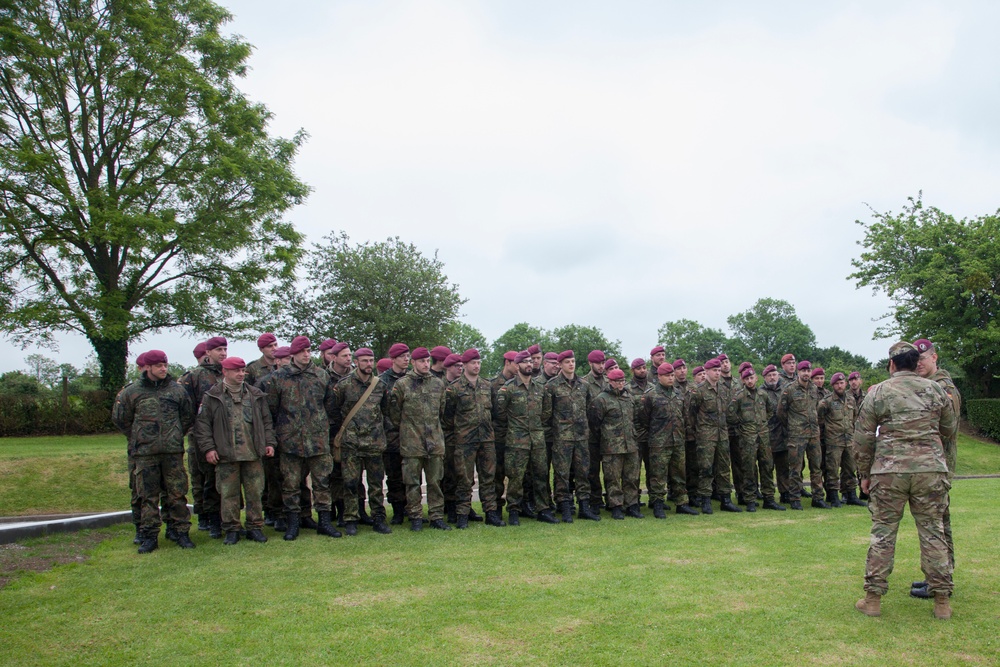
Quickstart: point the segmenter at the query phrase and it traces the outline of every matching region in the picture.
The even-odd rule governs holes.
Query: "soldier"
[[[721,363],[718,359],[710,359],[702,370],[706,381],[697,386],[691,394],[688,410],[688,426],[695,432],[698,479],[698,495],[702,513],[712,515],[711,497],[713,482],[718,489],[721,510],[729,512],[742,512],[742,509],[731,502],[732,484],[730,477],[730,459],[728,437],[726,391],[720,387]]]
[[[694,386],[696,388],[705,382],[707,377],[706,366],[696,366],[692,372],[692,383]]]
[[[664,504],[669,489],[669,496],[677,505],[676,514],[698,515],[698,511],[689,506],[685,477],[685,458],[686,422],[683,396],[674,386],[675,382],[674,369],[671,364],[665,362],[657,368],[658,385],[640,397],[637,421],[648,432],[649,450],[649,466],[647,470],[647,482],[650,502],[655,518],[664,519],[669,508]]]
[[[779,372],[780,383],[783,387],[788,384],[794,384],[797,380],[797,364],[795,354],[787,353],[782,356],[780,361],[781,369]]]
[[[559,354],[552,352],[544,353],[542,364],[542,371],[539,377],[543,384],[546,384],[558,375],[560,371]]]
[[[748,499],[744,497],[744,486],[742,478],[743,464],[740,457],[741,449],[741,441],[737,429],[732,425],[728,425],[728,433],[732,479],[738,505],[746,505]],[[721,374],[719,384],[724,393],[724,398],[728,406],[734,394],[741,386],[741,379],[733,377],[731,362],[727,354],[723,353],[716,358],[720,361]],[[754,485],[754,500],[756,497],[756,479]],[[742,373],[742,368],[738,373]]]
[[[245,500],[247,538],[262,544],[268,540],[263,534],[262,498],[264,482],[262,458],[274,456],[276,442],[266,396],[257,388],[245,383],[246,365],[240,357],[228,357],[222,362],[223,380],[205,393],[195,424],[194,433],[200,452],[216,471],[216,483],[221,501],[222,528],[226,535],[223,545],[235,545],[240,540],[240,515],[241,491]]]
[[[675,389],[684,401],[685,427],[685,475],[688,498],[697,505],[699,503],[698,496],[698,480],[697,457],[695,434],[688,421],[690,397],[695,386],[688,381],[686,362],[682,358],[678,358],[672,363],[675,378],[674,385]]]
[[[194,514],[197,515],[197,530],[204,531],[209,531],[209,519],[208,514],[204,512],[202,494],[204,482],[198,460],[197,450],[192,437],[188,437],[187,456],[187,463]],[[193,353],[196,360],[196,368],[208,362],[204,342],[200,342],[195,346]]]
[[[590,484],[588,478],[590,467],[589,429],[587,412],[588,404],[588,387],[575,373],[576,362],[573,350],[566,350],[558,355],[560,373],[544,385],[551,413],[543,414],[543,421],[552,435],[552,465],[554,473],[555,501],[564,522],[573,523],[573,490],[575,490],[579,507],[578,518],[600,522],[600,516],[590,508]]]
[[[194,419],[194,407],[188,394],[169,374],[166,354],[158,350],[150,350],[144,356],[145,370],[138,381],[129,385],[118,395],[112,413],[112,421],[128,438],[134,461],[134,482],[139,500],[141,541],[137,553],[149,553],[157,548],[161,521],[159,504],[163,502],[168,519],[173,525],[177,545],[184,549],[195,548],[189,537],[191,515],[186,502],[187,480],[183,464],[184,446],[184,433],[189,430]]]
[[[787,440],[784,427],[777,413],[777,409],[782,389],[780,375],[775,365],[770,364],[764,368],[763,374],[764,382],[762,387],[765,397],[770,404],[768,425],[769,433],[769,440],[776,476],[780,502],[785,503],[789,502],[789,494],[790,482],[789,478]],[[779,511],[784,511],[785,507],[778,505]]]
[[[494,415],[494,437],[496,457],[495,493],[501,514],[505,501],[506,464],[505,466],[506,434],[505,426],[499,424]],[[503,366],[500,373],[490,380],[494,407],[496,403],[497,394],[502,386],[517,374],[517,366],[514,362],[517,353],[513,351],[508,351],[503,354]]]
[[[602,465],[608,500],[608,505],[614,520],[623,520],[625,515],[634,518],[644,518],[639,509],[639,458],[635,430],[635,400],[625,388],[624,372],[615,367],[608,372],[608,386],[591,403],[588,409],[588,418],[591,431],[599,434],[601,446]]]
[[[444,505],[448,523],[457,523],[457,474],[455,466],[455,438],[453,432],[445,420],[442,425],[445,441],[444,473],[442,480],[442,491],[444,498]],[[462,376],[464,368],[461,355],[450,353],[445,359],[442,365],[443,373],[442,379],[448,387]],[[431,371],[434,375],[434,350],[431,350],[432,358]],[[483,520],[476,514],[474,520]]]
[[[334,387],[334,404],[336,408],[331,423],[331,431],[336,433],[340,448],[345,487],[344,511],[345,533],[349,536],[355,536],[360,515],[361,475],[363,471],[367,477],[369,502],[374,533],[389,534],[391,530],[386,523],[383,492],[384,468],[383,454],[385,450],[384,413],[388,406],[384,383],[373,376],[374,364],[374,352],[368,348],[360,348],[354,353],[356,369]]]
[[[196,410],[200,407],[204,394],[222,380],[221,362],[227,357],[228,342],[224,337],[216,336],[205,341],[205,359],[199,366],[185,373],[178,379],[178,383],[186,389]],[[206,461],[203,455],[199,452],[194,438],[189,435],[189,457],[196,462],[200,473],[201,503],[202,515],[206,515],[210,537],[217,539],[222,539],[221,516],[221,503],[215,480],[215,467]],[[201,515],[199,515],[199,530],[201,525]]]
[[[961,396],[949,373],[938,366],[938,356],[932,342],[927,339],[919,339],[913,343],[920,354],[916,373],[922,377],[938,383],[945,391],[951,400],[956,417],[960,416]],[[957,429],[954,435],[942,440],[948,472],[949,483],[955,474],[957,462]],[[944,533],[947,544],[951,571],[953,571],[955,564],[953,539],[950,518],[950,495],[949,493],[943,516]],[[919,598],[932,598],[926,580],[912,584],[910,595]]]
[[[852,395],[859,411],[866,393],[862,386],[862,379],[859,372],[853,370],[848,376],[848,383]]]
[[[385,372],[391,368],[392,364],[392,360],[387,357],[379,359],[376,363],[376,373],[380,376]]]
[[[333,361],[334,356],[331,352],[331,349],[339,342],[334,339],[329,338],[322,341],[318,349],[320,356],[321,365],[328,370]]]
[[[529,353],[525,350],[516,354],[517,375],[497,391],[494,409],[495,417],[506,433],[506,460],[508,480],[508,491],[507,496],[509,525],[519,526],[519,515],[523,513],[524,503],[522,484],[526,470],[532,470],[531,480],[535,489],[538,521],[553,524],[559,522],[552,513],[548,500],[551,496],[548,485],[544,427],[541,418],[551,410],[543,385],[532,376],[533,365]]]
[[[447,387],[444,418],[445,429],[451,433],[454,440],[453,465],[456,477],[456,527],[465,530],[473,516],[471,504],[475,475],[478,470],[480,500],[486,517],[487,525],[502,527],[506,525],[501,518],[497,502],[494,478],[496,471],[496,459],[493,423],[493,393],[490,381],[480,378],[481,358],[477,349],[465,350],[460,363],[453,365],[462,368],[462,374]]]
[[[300,489],[306,469],[311,479],[313,499],[319,518],[316,530],[318,534],[336,538],[342,535],[331,524],[332,502],[330,490],[330,476],[333,465],[333,458],[330,448],[330,420],[335,414],[332,383],[326,370],[313,364],[310,354],[311,341],[305,336],[296,336],[290,345],[291,363],[275,372],[268,381],[268,400],[279,450],[282,479],[282,494],[287,526],[284,539],[290,541],[298,537],[300,525]]]
[[[266,375],[277,369],[277,363],[274,357],[274,352],[278,347],[277,338],[271,333],[264,333],[258,338],[257,343],[258,348],[261,353],[261,357],[247,364],[245,382],[250,385],[257,386],[258,382]]]
[[[656,377],[659,366],[666,362],[666,355],[664,346],[657,345],[650,350],[650,361],[648,373]]]
[[[531,358],[532,366],[532,375],[536,377],[541,373],[543,362],[543,353],[539,344],[534,344],[526,348]]]
[[[807,451],[807,458],[810,462],[810,473],[812,466],[812,460],[817,456],[820,463],[820,472],[825,480],[826,474],[826,458],[825,437],[824,433],[825,425],[823,420],[819,420],[820,435],[817,455],[811,455]],[[825,387],[825,369],[818,367],[813,369],[810,377],[812,382],[817,388],[819,399],[821,400],[827,396],[829,392]]]
[[[589,457],[590,468],[588,476],[592,506],[597,510],[607,506],[606,500],[602,492],[600,432],[590,431],[588,438]],[[589,353],[587,358],[590,368],[590,372],[582,378],[588,390],[587,401],[588,408],[591,403],[607,386],[604,366],[606,359],[603,351],[594,350]],[[604,497],[605,502],[601,503]]]
[[[742,495],[745,499],[747,512],[755,512],[757,479],[759,473],[764,509],[781,511],[785,509],[774,501],[774,468],[770,444],[769,420],[775,414],[775,406],[769,401],[765,390],[758,389],[756,373],[751,365],[741,371],[742,386],[735,391],[727,409],[727,422],[737,430],[740,444],[738,454],[742,469],[740,478],[743,485]]]
[[[284,507],[281,493],[282,481],[280,467],[280,454],[276,449],[275,456],[263,458],[263,464],[265,479],[263,497],[264,525],[271,526],[278,532],[284,533],[287,527],[284,517]],[[269,381],[276,370],[288,365],[291,361],[290,348],[286,346],[274,348],[272,354],[275,366],[273,370],[267,372],[258,378],[255,386],[266,395],[268,391]],[[311,492],[304,480],[300,488],[300,505],[305,509],[311,520]]]
[[[833,507],[841,507],[840,490],[843,482],[844,500],[846,504],[864,506],[865,502],[858,500],[856,492],[857,467],[850,446],[858,410],[853,397],[847,390],[847,382],[844,374],[837,372],[831,378],[831,386],[834,390],[820,400],[817,411],[824,443],[825,464],[826,500]]]
[[[400,454],[402,458],[403,479],[406,489],[406,512],[411,521],[411,531],[422,531],[423,513],[421,486],[421,475],[425,476],[429,526],[441,530],[452,530],[444,521],[444,500],[441,488],[444,466],[445,445],[441,422],[444,415],[445,399],[445,382],[430,373],[430,354],[428,348],[420,347],[414,350],[411,357],[414,367],[395,383],[389,396],[389,417],[399,430]]]
[[[332,344],[322,354],[324,365],[331,378],[331,383],[334,388],[351,373],[351,365],[352,353],[347,342],[338,342],[328,339]],[[333,466],[330,478],[330,484],[333,512],[333,518],[336,519],[338,528],[345,527],[345,499],[344,478],[341,461],[334,456]],[[359,520],[364,525],[372,525],[372,521],[365,511],[364,504],[363,485],[359,484],[358,494],[356,498],[359,508]]]
[[[648,380],[648,374],[645,360],[641,358],[634,358],[630,365],[632,372],[632,378],[627,385],[628,390],[635,400],[636,404],[636,411],[638,414],[639,401],[644,393],[652,390],[652,385]],[[645,468],[647,484],[647,496],[649,496],[649,447],[648,432],[646,426],[636,423],[636,437],[639,450],[640,466]],[[637,485],[641,479],[641,467],[639,476],[636,480]]]
[[[387,410],[384,415],[386,447],[383,455],[387,490],[387,499],[393,510],[392,525],[402,525],[405,515],[406,494],[403,481],[402,460],[400,453],[399,428],[391,421]],[[385,394],[389,396],[395,383],[406,374],[410,361],[410,349],[405,343],[396,343],[389,347],[388,356],[391,363],[388,369],[380,373],[379,377],[381,382],[385,383]]]
[[[436,346],[430,350],[431,360],[430,372],[435,376],[445,381],[446,370],[444,362],[452,353],[448,347],[444,346]]]
[[[812,369],[811,380],[818,390],[821,399],[828,395],[829,393],[825,386],[825,370],[820,367]]]
[[[462,355],[455,353],[450,353],[443,363],[444,371],[444,379],[447,386],[457,381],[462,376],[464,369],[464,363]]]
[[[141,517],[141,504],[138,493],[138,488],[135,483],[135,468],[134,449],[132,441],[128,437],[127,442],[127,460],[130,495],[130,506],[135,533],[133,544],[138,545],[142,543]],[[145,353],[140,353],[136,359],[136,364],[140,378],[147,369],[145,362]],[[116,406],[120,400],[123,392],[134,383],[128,382],[117,394],[115,400]]]
[[[787,433],[787,449],[790,484],[789,494],[790,506],[793,510],[801,510],[802,483],[802,475],[804,467],[804,459],[807,455],[809,460],[813,507],[827,509],[831,507],[823,500],[823,482],[819,457],[819,428],[817,411],[819,399],[818,390],[811,380],[811,363],[806,359],[797,364],[798,380],[793,384],[789,384],[783,387],[778,406],[778,415]]]
[[[953,589],[951,562],[943,525],[950,484],[943,442],[954,437],[957,431],[957,417],[952,399],[938,383],[916,374],[920,353],[911,343],[898,342],[889,349],[889,379],[871,388],[869,397],[862,405],[853,442],[862,479],[861,486],[871,497],[869,508],[872,516],[871,539],[867,557],[864,589],[867,595],[856,603],[856,609],[869,616],[880,616],[880,599],[888,590],[887,579],[893,568],[895,544],[900,521],[907,503],[914,518],[920,543],[921,567],[928,581],[927,590],[935,597],[934,616],[944,621],[952,616],[949,597]]]

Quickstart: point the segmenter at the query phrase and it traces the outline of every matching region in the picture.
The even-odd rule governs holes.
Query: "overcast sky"
[[[549,329],[570,323],[598,326],[631,357],[648,354],[664,321],[686,318],[726,330],[726,318],[766,296],[790,301],[822,346],[837,345],[875,360],[885,357],[889,341],[872,341],[873,319],[887,311],[888,301],[847,281],[869,209],[897,210],[922,189],[925,202],[962,217],[994,212],[1000,164],[1000,40],[995,39],[1000,3],[924,2],[603,2],[384,2],[254,1],[224,2],[236,16],[229,28],[256,46],[243,90],[274,112],[273,134],[289,137],[301,127],[311,135],[297,161],[297,172],[315,191],[290,217],[311,242],[334,230],[345,230],[355,242],[398,236],[431,255],[437,249],[448,276],[467,300],[462,317],[492,340],[520,320]],[[187,365],[195,340],[180,332],[149,337],[131,351],[159,347]],[[42,353],[80,365],[91,348],[82,338],[64,337],[59,351]],[[20,367],[24,352],[5,341],[1,371]],[[236,343],[229,353],[257,357],[253,343]]]

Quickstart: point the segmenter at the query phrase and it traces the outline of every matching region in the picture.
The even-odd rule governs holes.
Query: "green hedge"
[[[968,420],[972,426],[982,433],[995,440],[1000,440],[1000,399],[973,399],[965,402]]]
[[[63,407],[61,397],[41,397],[26,395],[15,396],[7,395],[0,397],[0,437],[17,436],[58,435],[66,434],[77,435],[91,434],[113,430],[107,400],[107,395],[103,392],[95,391],[79,396],[68,396],[68,407]]]

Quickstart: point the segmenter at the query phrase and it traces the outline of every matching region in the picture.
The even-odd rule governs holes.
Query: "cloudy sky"
[[[348,2],[228,0],[235,19],[229,27],[256,46],[243,90],[275,113],[272,131],[286,137],[303,127],[310,135],[296,168],[315,191],[290,217],[312,242],[333,230],[345,230],[355,242],[398,236],[439,257],[466,299],[463,318],[492,339],[520,320],[549,328],[571,323],[599,326],[631,356],[646,355],[664,321],[687,318],[725,330],[726,316],[747,309],[761,296],[789,300],[823,346],[837,345],[875,360],[884,357],[888,342],[872,340],[873,322],[889,304],[847,280],[862,232],[855,219],[870,219],[870,210],[897,210],[922,189],[925,201],[961,217],[995,212],[1000,152],[997,3],[927,2],[670,2],[364,1]],[[194,340],[179,333],[152,336],[132,350],[159,347],[187,363]],[[80,364],[90,349],[84,340],[65,337],[55,358]],[[4,371],[21,366],[22,352],[5,341]],[[253,344],[235,344],[229,353],[256,356]]]

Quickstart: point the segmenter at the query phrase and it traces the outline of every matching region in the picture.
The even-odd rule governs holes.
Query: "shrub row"
[[[980,432],[995,440],[1000,440],[1000,399],[973,399],[965,402],[969,423]]]
[[[81,396],[70,396],[65,408],[60,397],[15,396],[3,396],[0,400],[0,437],[17,436],[58,435],[66,434],[77,435],[90,434],[114,430],[110,418],[110,414],[107,393],[98,392],[88,392]]]

